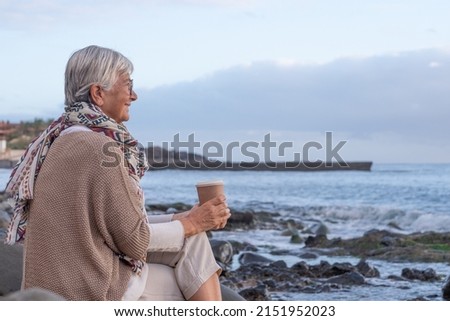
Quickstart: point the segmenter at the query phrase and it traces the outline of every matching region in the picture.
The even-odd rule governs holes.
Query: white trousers
[[[147,277],[145,287],[142,294],[138,300],[169,300],[173,301],[186,300],[196,293],[203,283],[211,277],[215,273],[220,273],[221,269],[215,259],[206,233],[201,233],[185,239],[185,243],[180,251],[176,252],[149,252],[147,256]]]

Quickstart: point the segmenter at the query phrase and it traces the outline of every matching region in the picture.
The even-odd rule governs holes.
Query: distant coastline
[[[149,170],[179,169],[182,170],[220,170],[243,171],[247,170],[258,171],[346,171],[350,170],[355,171],[371,171],[373,161],[326,162],[321,161],[307,162],[298,161],[276,162],[224,162],[216,160],[210,160],[199,155],[186,153],[178,153],[171,151],[167,151],[161,152],[160,148],[146,150],[150,167]],[[17,163],[24,150],[13,150],[9,152],[9,157],[6,155],[0,158],[0,168],[6,169],[14,167]]]

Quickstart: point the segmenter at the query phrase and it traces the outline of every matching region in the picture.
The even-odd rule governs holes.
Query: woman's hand
[[[183,225],[185,232],[185,237],[187,237],[203,232],[211,230],[224,228],[231,214],[225,201],[226,199],[224,195],[220,195],[203,204],[202,206],[195,205],[186,216],[179,218],[180,221]]]

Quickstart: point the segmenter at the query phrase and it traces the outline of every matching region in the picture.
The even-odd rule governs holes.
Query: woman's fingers
[[[221,229],[225,227],[229,218],[231,215],[231,213],[227,203],[224,195],[220,195],[200,206],[194,206],[191,210],[189,216],[195,226],[198,227],[198,232],[210,230],[215,229]]]
[[[225,195],[221,194],[222,195],[219,195],[205,203],[209,203],[213,205],[219,205],[225,202],[226,200],[226,199]]]

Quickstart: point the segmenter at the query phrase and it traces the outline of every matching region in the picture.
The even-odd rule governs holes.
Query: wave
[[[330,206],[326,205],[322,206],[280,206],[271,202],[257,203],[252,202],[249,207],[256,211],[260,210],[277,212],[285,218],[291,218],[302,221],[307,224],[313,224],[318,222],[322,222],[327,225],[334,236],[343,236],[360,235],[371,229],[383,229],[390,230],[401,233],[407,233],[433,231],[438,232],[450,232],[450,213],[435,213],[423,212],[416,210],[407,210],[383,206],[378,207],[372,206]]]

